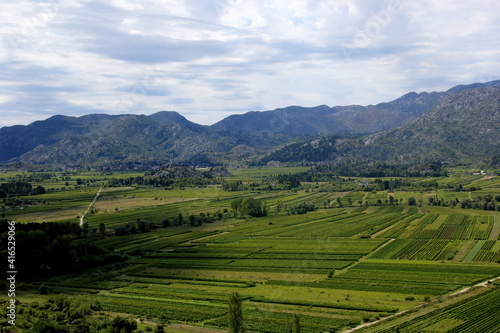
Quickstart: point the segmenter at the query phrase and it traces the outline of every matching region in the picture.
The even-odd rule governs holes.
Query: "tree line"
[[[104,248],[98,246],[90,239],[83,236],[85,231],[76,223],[64,223],[53,222],[49,223],[36,223],[16,224],[15,246],[16,269],[20,280],[42,279],[77,271],[93,267],[121,262],[126,259],[123,255],[114,253]],[[0,241],[0,260],[7,263],[8,255],[8,239],[7,235],[8,225],[8,220],[0,220],[0,230],[1,234]],[[0,288],[6,287],[4,281]]]
[[[6,198],[10,196],[25,196],[41,194],[45,194],[46,190],[44,187],[39,185],[34,187],[32,184],[25,182],[10,182],[8,183],[4,183],[0,184],[0,199]]]

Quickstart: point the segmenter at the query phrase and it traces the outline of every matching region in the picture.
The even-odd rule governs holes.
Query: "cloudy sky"
[[[455,85],[500,79],[500,3],[496,0],[379,0],[117,0],[105,1],[67,0],[1,1],[0,11],[0,126],[28,123],[58,114],[77,116],[92,113],[119,114],[123,113],[150,114],[162,110],[176,110],[190,120],[203,124],[211,124],[231,114],[254,110],[267,110],[291,105],[312,106],[326,104],[330,106],[356,104],[367,105],[393,100],[410,91],[443,91]]]

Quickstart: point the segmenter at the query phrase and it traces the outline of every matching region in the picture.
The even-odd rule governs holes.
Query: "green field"
[[[40,305],[60,293],[98,301],[104,312],[112,317],[120,314],[143,319],[151,329],[163,319],[168,318],[167,332],[190,331],[189,327],[227,331],[228,296],[237,291],[242,297],[245,323],[248,332],[283,332],[295,314],[299,316],[303,332],[339,332],[420,306],[440,301],[465,288],[500,276],[500,212],[494,210],[464,209],[459,206],[429,204],[428,198],[442,198],[447,202],[480,195],[500,195],[500,177],[460,176],[436,179],[440,186],[472,185],[481,189],[479,193],[449,191],[443,188],[420,191],[324,191],[318,183],[305,184],[300,188],[267,190],[261,181],[270,175],[300,172],[307,168],[234,169],[226,179],[241,181],[245,184],[258,183],[256,187],[242,191],[225,191],[219,184],[170,189],[144,186],[106,187],[107,179],[134,176],[139,174],[107,173],[72,174],[66,180],[60,175],[38,183],[52,189],[45,194],[19,198],[30,203],[4,207],[5,218],[19,222],[79,222],[82,215],[90,208],[84,219],[86,231],[76,242],[88,241],[111,252],[128,256],[126,262],[24,283],[19,296],[27,310],[35,297]],[[368,332],[497,332],[500,326],[498,311],[498,288],[492,284],[481,292],[448,304],[443,308],[412,318],[408,322],[362,329]],[[269,214],[262,217],[239,216],[232,206],[234,200],[250,197],[264,201]],[[142,222],[156,227],[151,230],[120,236],[115,235],[117,228]],[[316,206],[316,210],[301,214],[290,214],[292,207],[306,203]],[[26,309],[19,332],[30,332]],[[48,295],[35,295],[42,282],[47,287]],[[416,198],[417,205],[407,206],[408,198]],[[206,222],[189,224],[202,215]],[[8,173],[2,181],[15,178],[16,174]],[[389,196],[403,199],[389,204]],[[77,186],[76,178],[90,181]],[[89,206],[102,186],[102,191],[93,204]]]

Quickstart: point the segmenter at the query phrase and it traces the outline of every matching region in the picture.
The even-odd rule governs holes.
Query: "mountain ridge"
[[[175,111],[162,111],[149,115],[123,115],[91,114],[78,117],[58,115],[26,125],[17,125],[0,128],[0,163],[23,163],[39,165],[129,165],[138,162],[143,164],[176,163],[180,162],[195,165],[214,165],[237,159],[244,163],[255,156],[294,142],[298,150],[308,140],[313,139],[314,145],[323,147],[324,153],[318,154],[335,160],[339,155],[322,146],[337,147],[342,150],[349,149],[347,144],[339,145],[337,141],[354,143],[352,136],[369,135],[363,140],[374,141],[385,131],[397,129],[431,111],[448,98],[466,91],[491,87],[500,87],[500,80],[490,82],[456,86],[444,92],[410,92],[393,101],[365,106],[355,105],[330,107],[324,104],[313,107],[292,106],[265,111],[251,111],[244,114],[232,115],[210,126],[196,124]],[[307,157],[307,146],[297,156]],[[346,135],[351,138],[340,138]]]
[[[357,105],[339,106],[330,107],[326,105],[311,107],[292,106],[268,111],[253,111],[237,115],[232,115],[210,126],[211,128],[238,138],[242,143],[259,147],[266,147],[265,139],[271,135],[273,136],[272,144],[276,145],[285,143],[297,137],[309,137],[329,135],[343,133],[372,133],[389,129],[396,128],[430,110],[446,97],[465,90],[483,87],[500,87],[500,80],[483,83],[474,83],[470,85],[460,85],[443,92],[410,92],[392,101],[366,106]]]
[[[494,165],[500,163],[500,88],[494,87],[483,87],[467,90],[463,90],[458,93],[450,95],[437,106],[428,112],[398,128],[353,138],[345,138],[334,136],[288,145],[267,154],[261,158],[258,164],[264,164],[270,162],[298,162],[302,161],[339,163],[347,161],[352,164],[361,163],[367,164],[377,161],[387,163],[416,163],[425,160],[433,160],[442,163],[465,163],[477,161],[488,162]]]

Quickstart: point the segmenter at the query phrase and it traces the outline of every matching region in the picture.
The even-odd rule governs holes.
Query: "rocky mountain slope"
[[[447,97],[466,90],[482,87],[500,87],[500,80],[483,83],[457,86],[445,92],[419,93],[411,92],[393,101],[376,105],[362,106],[357,105],[329,107],[325,105],[309,108],[296,106],[261,112],[250,112],[240,115],[232,115],[211,126],[211,128],[236,138],[242,143],[254,146],[261,146],[266,147],[270,144],[278,144],[288,142],[292,139],[299,137],[305,138],[350,133],[373,133],[385,130],[397,128],[431,110]]]
[[[471,163],[479,161],[490,163],[500,158],[500,88],[477,88],[467,90],[451,95],[444,99],[432,110],[396,129],[380,132],[373,134],[352,138],[332,136],[305,142],[291,144],[269,153],[261,159],[259,163],[266,163],[270,161],[290,162],[309,161],[325,161],[338,162],[348,160],[356,160],[394,162],[405,163],[427,160],[455,163]]]
[[[13,158],[24,163],[37,164],[89,165],[96,164],[123,164],[140,162],[155,163],[163,163],[181,160],[196,164],[208,164],[212,162],[208,154],[226,152],[234,146],[234,139],[225,138],[205,127],[191,122],[175,112],[160,112],[149,116],[139,115],[91,115],[80,117],[54,116],[44,121],[39,121],[27,126],[14,126],[0,129],[0,160],[4,161]]]

